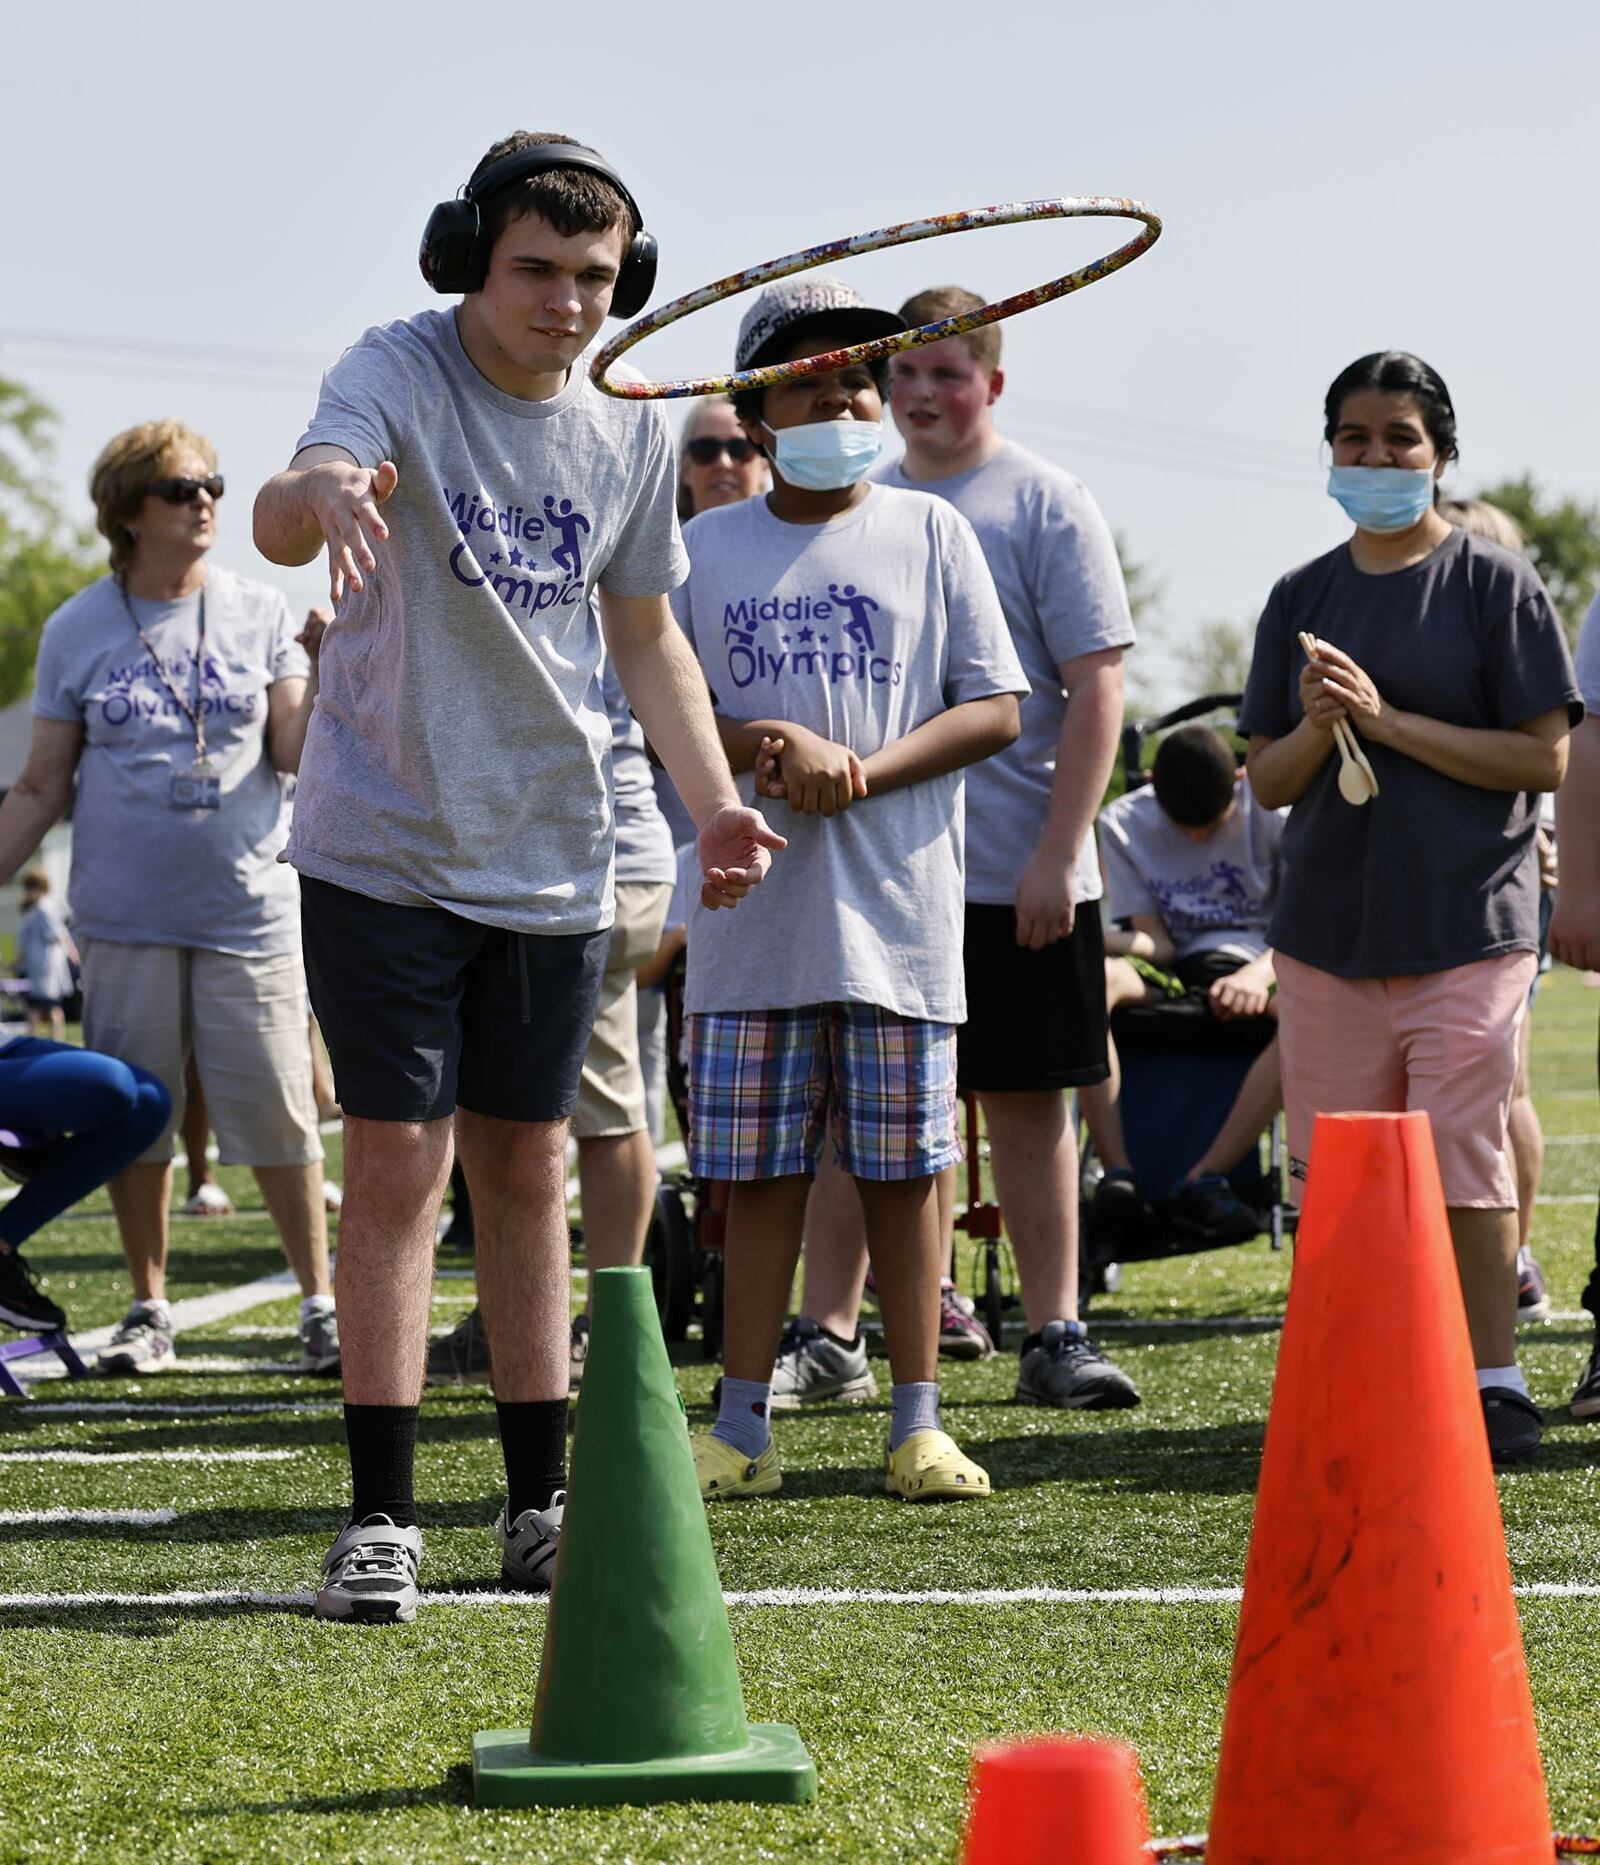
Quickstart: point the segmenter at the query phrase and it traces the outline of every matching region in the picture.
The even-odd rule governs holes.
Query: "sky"
[[[1140,3],[874,6],[872,33],[843,37],[845,13],[722,4],[558,9],[392,2],[380,9],[279,0],[275,7],[67,4],[0,12],[6,107],[0,114],[0,376],[24,383],[59,415],[53,475],[72,514],[88,520],[87,469],[105,439],[136,421],[171,413],[215,440],[228,481],[216,560],[285,588],[298,608],[326,593],[320,569],[267,566],[249,541],[253,490],[289,459],[325,367],[365,328],[439,303],[418,275],[415,247],[431,206],[454,193],[487,145],[513,128],[564,130],[600,148],[626,177],[663,252],[656,304],[737,269],[824,240],[923,215],[1066,194],[1134,195],[1164,217],[1156,247],[1109,281],[1006,323],[1001,429],[1084,479],[1162,599],[1136,659],[1146,690],[1185,693],[1184,648],[1205,619],[1252,620],[1277,575],[1339,542],[1349,529],[1324,491],[1321,397],[1340,367],[1373,348],[1410,347],[1441,370],[1458,408],[1462,491],[1526,470],[1555,492],[1600,498],[1593,340],[1600,281],[1591,193],[1600,165],[1600,10],[1589,0],[1435,4]],[[852,262],[846,274],[869,299],[891,305],[925,285],[960,282],[995,298],[1069,271],[1134,231],[1120,221],[1055,222],[933,241]],[[628,360],[656,377],[726,368],[744,299],[700,313],[638,347]]]

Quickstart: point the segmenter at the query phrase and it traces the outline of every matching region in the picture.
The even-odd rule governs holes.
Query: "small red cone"
[[[1060,1865],[1069,1857],[1072,1865],[1147,1865],[1143,1848],[1149,1837],[1137,1756],[1131,1748],[1109,1739],[1069,1736],[1049,1736],[981,1747],[974,1755],[969,1814],[961,1865]]]
[[[1263,1457],[1207,1852],[1208,1865],[1550,1865],[1553,1843],[1526,1668],[1497,1497],[1432,1137],[1426,1114],[1319,1116]]]

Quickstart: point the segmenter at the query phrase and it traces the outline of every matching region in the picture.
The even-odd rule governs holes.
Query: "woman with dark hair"
[[[1303,1176],[1316,1112],[1424,1109],[1432,1123],[1491,1449],[1498,1462],[1526,1460],[1538,1449],[1541,1419],[1515,1361],[1517,1189],[1506,1146],[1520,1032],[1537,960],[1539,879],[1535,842],[1540,794],[1558,788],[1581,707],[1559,619],[1536,573],[1522,557],[1450,523],[1436,510],[1437,481],[1458,453],[1455,412],[1443,380],[1420,358],[1396,350],[1362,357],[1337,376],[1325,400],[1325,437],[1333,450],[1328,490],[1355,526],[1348,542],[1281,579],[1260,620],[1239,727],[1249,736],[1249,778],[1266,807],[1292,806],[1283,844],[1284,873],[1268,937],[1277,957],[1281,1049],[1293,1171]],[[1340,797],[1333,725],[1343,719],[1357,732],[1380,785],[1365,808]]]

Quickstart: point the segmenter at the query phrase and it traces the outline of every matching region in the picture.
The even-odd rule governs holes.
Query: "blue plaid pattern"
[[[952,1025],[904,1017],[857,1001],[799,1008],[696,1014],[688,1019],[691,1166],[704,1178],[745,1181],[815,1172],[831,1118],[838,1161],[846,1172],[875,1181],[929,1177],[963,1157],[956,1126],[956,1030]]]

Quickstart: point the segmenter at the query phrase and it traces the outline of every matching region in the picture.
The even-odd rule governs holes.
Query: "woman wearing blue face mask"
[[[1559,619],[1532,566],[1503,547],[1453,527],[1435,510],[1435,484],[1457,453],[1455,411],[1439,374],[1408,352],[1381,352],[1351,363],[1327,391],[1324,434],[1333,451],[1328,490],[1356,527],[1346,544],[1283,577],[1271,594],[1259,626],[1240,724],[1250,741],[1249,777],[1264,806],[1293,806],[1283,844],[1284,876],[1268,937],[1277,957],[1281,1048],[1293,1170],[1303,1176],[1316,1112],[1426,1110],[1431,1118],[1492,1452],[1498,1462],[1522,1461],[1537,1450],[1541,1421],[1515,1361],[1517,1194],[1506,1143],[1519,1033],[1538,952],[1538,797],[1561,782],[1570,728],[1583,716]],[[1377,778],[1378,795],[1358,806],[1341,797],[1334,723],[1352,726]]]

